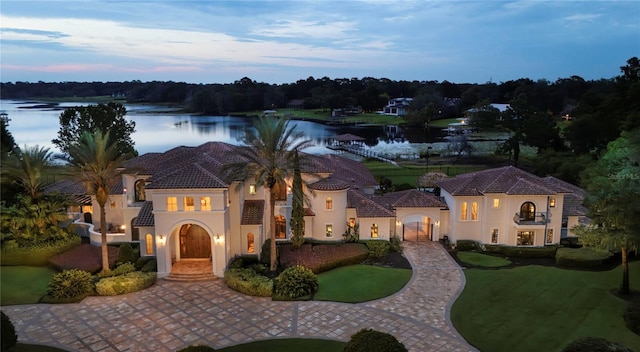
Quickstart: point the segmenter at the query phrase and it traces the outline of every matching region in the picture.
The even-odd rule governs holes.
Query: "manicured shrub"
[[[70,235],[67,237],[58,239],[54,241],[42,242],[35,242],[30,244],[17,246],[17,244],[3,243],[0,259],[1,265],[14,265],[37,266],[44,266],[48,264],[48,260],[54,256],[69,250],[81,244],[81,237],[76,235]]]
[[[273,292],[273,281],[267,277],[259,274],[254,270],[250,268],[235,268],[225,271],[224,278],[226,285],[230,288],[234,290],[251,296],[268,297],[272,296]]]
[[[96,273],[102,269],[101,251],[101,247],[88,244],[82,244],[49,259],[49,264],[60,271],[72,269],[78,269],[92,273]],[[118,248],[110,245],[108,247],[109,265],[114,267]]]
[[[119,246],[117,254],[116,265],[119,265],[123,263],[136,263],[139,256],[139,253],[133,249],[133,247],[128,243],[124,243]]]
[[[85,297],[89,295],[93,292],[93,280],[90,273],[82,270],[74,269],[69,270],[65,270],[53,276],[48,289],[48,295],[56,299],[64,299],[81,297]]]
[[[465,251],[480,250],[478,242],[470,240],[460,240],[456,241],[456,249],[459,251]]]
[[[346,352],[406,352],[408,351],[405,346],[392,335],[371,329],[363,329],[352,335],[343,351]]]
[[[562,246],[572,248],[579,248],[583,246],[579,243],[579,238],[576,236],[568,236],[570,237],[561,238],[559,244]]]
[[[393,253],[394,252],[402,253],[402,242],[398,235],[394,235],[389,239],[390,249]]]
[[[367,247],[369,250],[369,257],[374,258],[379,258],[383,257],[387,255],[391,247],[389,241],[379,240],[370,240],[366,242]]]
[[[1,351],[8,351],[16,345],[18,337],[16,333],[15,328],[12,322],[8,316],[2,311],[0,311],[1,321],[0,333],[1,339]]]
[[[286,269],[275,278],[274,287],[274,296],[285,299],[294,299],[314,294],[317,290],[319,286],[317,276],[309,269],[299,265],[297,265]]]
[[[561,352],[633,352],[633,350],[614,342],[601,338],[590,337],[586,337],[577,340],[571,343],[564,348]]]
[[[640,336],[640,299],[635,299],[634,301],[630,302],[623,315],[627,328],[636,334]]]
[[[303,245],[299,248],[295,248],[291,245],[287,244],[279,246],[280,263],[283,268],[287,268],[296,265],[301,265],[311,270],[316,274],[343,266],[362,263],[369,256],[369,251],[366,245],[362,243],[347,243],[338,242],[330,244],[324,243],[315,245],[308,243]]]
[[[613,255],[611,252],[602,250],[595,249],[588,247],[584,247],[580,248],[558,248],[555,257],[555,261],[557,265],[565,267],[582,268],[595,268],[602,267],[607,264],[607,262]]]
[[[152,286],[156,280],[156,273],[150,272],[140,272],[136,271],[122,275],[104,278],[99,281],[96,285],[96,291],[99,295],[106,296],[110,296],[124,294],[139,291]]]
[[[211,347],[204,345],[199,345],[197,346],[189,346],[185,348],[179,350],[176,352],[215,352],[215,349]]]
[[[154,258],[153,258],[147,262],[140,270],[142,272],[157,272],[157,260]]]
[[[136,260],[135,264],[136,270],[140,270],[150,261],[156,258],[152,257],[140,257]]]
[[[536,247],[532,247],[502,246],[502,254],[507,257],[512,258],[554,258],[556,251],[558,247],[554,246]]]
[[[113,270],[102,271],[96,275],[100,278],[102,278],[111,277],[124,274],[135,271],[136,269],[134,264],[128,262],[124,262],[126,263],[121,264]]]

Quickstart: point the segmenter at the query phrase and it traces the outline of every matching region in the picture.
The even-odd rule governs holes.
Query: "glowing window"
[[[145,235],[146,253],[148,255],[153,255],[153,237],[151,234],[147,234]]]
[[[286,220],[284,216],[280,215],[276,215],[275,218],[275,235],[276,239],[286,239]]]
[[[547,244],[551,244],[553,243],[554,231],[553,229],[547,229],[547,235],[546,233],[545,243]]]
[[[326,237],[333,237],[332,232],[332,224],[331,226],[330,224],[325,226],[326,232]]]
[[[497,229],[492,229],[491,238],[491,242],[492,244],[496,244],[498,243],[499,235],[499,230]]]
[[[354,228],[355,224],[355,218],[350,218],[349,221],[349,227]]]
[[[110,202],[110,208],[116,208],[116,202]]]
[[[247,236],[247,252],[250,253],[255,253],[254,238],[254,234],[252,233],[248,233]]]
[[[137,180],[134,185],[135,194],[135,198],[134,198],[136,202],[141,202],[146,200],[145,191],[145,181],[143,180]]]
[[[556,206],[556,199],[554,198],[550,198],[549,201],[549,206],[553,208],[554,207]]]
[[[493,208],[499,208],[500,206],[500,199],[498,198],[494,198],[493,201]]]
[[[210,197],[200,197],[200,210],[203,211],[210,211],[211,209]]]
[[[462,202],[461,207],[461,209],[460,220],[465,221],[467,220],[468,206],[467,202]]]
[[[332,199],[331,197],[327,197],[326,200],[326,210],[332,210]]]
[[[477,202],[473,202],[472,204],[471,211],[471,220],[474,221],[478,220],[478,204]]]
[[[254,184],[250,184],[249,187],[249,194],[254,195],[256,194],[256,185]]]
[[[187,211],[194,211],[195,209],[194,202],[194,198],[192,197],[184,197],[184,210]]]
[[[371,227],[371,238],[378,238],[378,225],[374,223]]]
[[[167,211],[177,211],[177,197],[167,197],[166,202],[167,200]]]

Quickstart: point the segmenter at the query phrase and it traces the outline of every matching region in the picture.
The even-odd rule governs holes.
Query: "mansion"
[[[305,238],[321,241],[341,241],[348,228],[358,226],[359,238],[387,240],[394,235],[405,241],[436,241],[446,238],[452,243],[458,240],[474,240],[482,243],[515,246],[541,246],[558,243],[567,230],[584,218],[585,212],[581,204],[584,194],[581,189],[553,177],[541,178],[511,166],[465,174],[439,182],[440,196],[414,189],[375,195],[378,183],[373,175],[359,162],[333,154],[321,155],[307,155],[309,162],[302,168],[302,177],[308,186],[304,214]],[[157,257],[159,277],[169,275],[174,263],[187,260],[209,260],[215,275],[222,276],[230,259],[240,255],[259,255],[262,244],[268,239],[269,219],[273,216],[276,226],[276,239],[289,240],[292,199],[290,187],[278,191],[274,214],[269,213],[269,192],[251,180],[241,181],[226,180],[221,170],[223,165],[238,161],[238,149],[244,147],[218,142],[209,142],[196,147],[177,147],[163,153],[148,153],[127,161],[120,182],[113,186],[105,209],[109,242],[139,242],[141,256]],[[68,211],[95,245],[100,244],[98,206],[94,196],[87,195],[82,185],[62,180],[48,188],[48,192],[71,195],[79,203]]]

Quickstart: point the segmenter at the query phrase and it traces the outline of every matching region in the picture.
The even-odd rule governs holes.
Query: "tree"
[[[84,132],[93,133],[99,131],[110,136],[109,144],[114,144],[119,155],[128,155],[137,156],[131,136],[135,131],[135,122],[125,120],[126,108],[121,104],[111,102],[107,104],[90,105],[67,108],[60,116],[60,129],[58,133],[58,138],[52,140],[52,143],[58,147],[64,154],[68,154],[70,150],[78,141]]]
[[[68,219],[66,211],[67,201],[61,197],[47,196],[37,202],[27,195],[19,195],[17,203],[9,208],[0,203],[1,217],[0,233],[2,233],[2,240],[15,240],[18,244],[25,243],[29,243],[44,242],[61,236],[65,236],[69,233],[62,228],[58,227],[58,223]]]
[[[2,161],[2,168],[1,172],[3,179],[18,185],[26,194],[34,200],[36,200],[42,195],[43,187],[47,181],[46,177],[54,174],[56,169],[53,160],[53,154],[48,148],[36,146],[27,148],[26,144],[22,149],[18,148],[12,154]]]
[[[627,255],[629,251],[637,249],[640,245],[640,129],[630,132],[623,132],[620,137],[608,145],[606,153],[590,168],[586,172],[586,189],[588,193],[586,200],[592,222],[589,226],[579,226],[574,229],[583,244],[605,249],[620,250],[623,273],[622,283],[620,293],[629,294],[629,272],[627,260]]]
[[[484,100],[473,108],[469,110],[469,116],[470,124],[473,129],[480,130],[491,130],[495,129],[499,121],[500,117],[500,110],[490,105],[489,101]]]
[[[292,210],[290,222],[290,226],[292,235],[291,241],[295,247],[300,247],[304,242],[304,199],[303,184],[300,167],[299,154],[296,149],[294,156],[294,167],[292,187]]]
[[[238,155],[242,161],[226,164],[222,169],[229,179],[236,180],[254,179],[257,184],[265,188],[269,194],[269,228],[270,248],[270,269],[273,273],[277,268],[277,262],[274,213],[276,199],[280,190],[286,189],[286,180],[291,177],[294,169],[294,162],[296,153],[311,145],[311,141],[304,139],[302,132],[296,132],[296,126],[289,127],[289,120],[266,117],[257,118],[254,122],[255,130],[248,131],[244,141],[247,147],[239,151]],[[299,161],[304,164],[302,157]]]
[[[77,143],[70,146],[67,157],[63,157],[68,163],[66,173],[70,178],[83,184],[89,194],[94,194],[100,209],[101,239],[102,265],[102,271],[109,270],[106,228],[106,216],[105,205],[111,193],[111,189],[118,181],[128,155],[121,153],[116,143],[110,139],[109,132],[103,133],[99,130],[92,133],[84,132]]]

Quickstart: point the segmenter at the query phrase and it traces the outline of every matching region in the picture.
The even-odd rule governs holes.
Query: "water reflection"
[[[139,105],[125,105],[128,112],[126,117],[136,122],[136,131],[132,136],[136,148],[140,154],[151,152],[163,152],[178,146],[196,146],[209,141],[219,141],[237,145],[241,143],[247,131],[252,128],[252,117],[211,116],[197,116],[185,114],[167,113],[165,108],[157,106]],[[404,148],[410,147],[412,143],[430,143],[441,140],[441,131],[416,128],[405,128],[397,126],[334,126],[305,121],[292,121],[305,136],[313,142],[315,146],[305,150],[310,153],[323,154],[331,152],[326,146],[332,136],[349,133],[363,137],[367,146],[384,148],[398,146]],[[9,129],[18,145],[38,145],[48,147],[58,152],[50,141],[58,136],[60,114],[65,108],[89,104],[72,102],[62,103],[55,105],[38,102],[0,100],[0,111],[8,113],[10,120]]]

